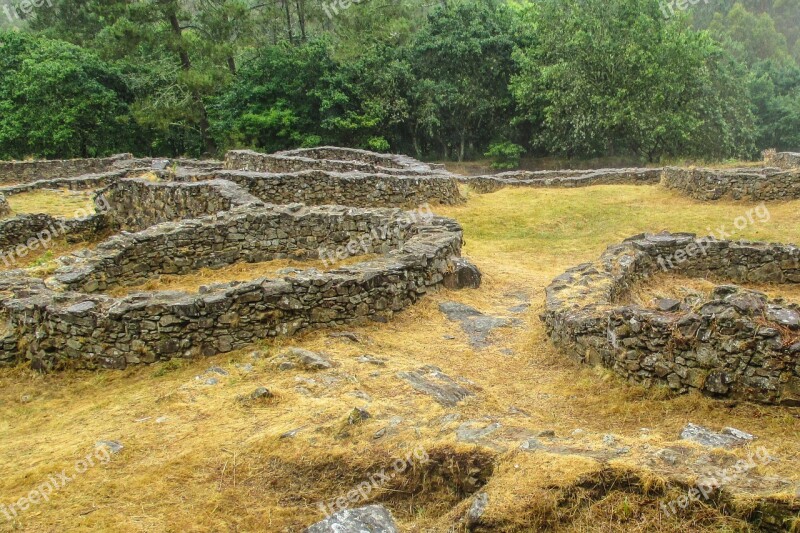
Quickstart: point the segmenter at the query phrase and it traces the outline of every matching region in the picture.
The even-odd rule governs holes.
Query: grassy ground
[[[8,197],[8,202],[14,214],[42,213],[60,217],[71,218],[83,217],[95,212],[93,201],[93,191],[87,191],[51,190],[43,189],[15,195]]]
[[[435,293],[387,323],[348,328],[361,342],[317,332],[203,360],[168,362],[116,372],[37,375],[23,368],[0,370],[0,504],[10,504],[64,469],[69,475],[99,440],[118,440],[125,448],[107,463],[91,467],[45,500],[22,512],[13,526],[0,512],[0,530],[59,531],[297,531],[322,517],[316,502],[341,496],[419,446],[425,449],[431,461],[406,470],[381,487],[367,492],[368,500],[388,505],[405,532],[463,531],[469,493],[483,481],[490,500],[484,531],[745,531],[744,504],[726,507],[733,517],[698,502],[674,519],[659,512],[659,504],[681,495],[680,490],[664,485],[667,473],[645,467],[648,451],[676,444],[678,432],[688,421],[717,428],[730,425],[753,433],[778,461],[758,467],[749,494],[781,493],[782,501],[792,500],[787,490],[768,489],[777,477],[799,483],[800,421],[796,410],[713,400],[694,395],[677,397],[628,385],[605,371],[577,366],[551,346],[539,321],[545,286],[568,266],[595,259],[607,245],[643,231],[714,231],[755,206],[745,203],[699,203],[656,187],[609,186],[567,190],[507,189],[488,195],[471,195],[466,205],[438,209],[464,224],[467,253],[484,272],[484,285],[478,290]],[[488,349],[473,349],[458,324],[447,320],[438,310],[439,302],[460,301],[490,314],[520,318],[520,327],[498,329]],[[396,373],[434,364],[475,392],[455,408],[445,408],[409,388]],[[542,430],[553,430],[562,442],[576,448],[602,448],[602,436],[611,434],[631,453],[613,461],[599,462],[581,456],[523,452],[518,444]],[[747,226],[737,237],[800,243],[800,202],[769,204],[770,221]],[[334,369],[320,373],[277,370],[272,357],[288,345],[326,352],[337,363]],[[495,422],[501,427],[483,446],[457,441],[456,431],[464,422],[480,427]],[[276,395],[262,404],[243,403],[236,399],[263,384]],[[355,426],[346,422],[353,407],[367,408],[372,417]],[[513,316],[508,308],[519,303],[520,293],[530,299],[531,309]],[[385,360],[385,367],[357,362],[364,353]],[[692,445],[683,445],[681,454],[706,454]],[[211,365],[226,369],[228,376],[205,373]],[[742,457],[748,449],[719,452]]]

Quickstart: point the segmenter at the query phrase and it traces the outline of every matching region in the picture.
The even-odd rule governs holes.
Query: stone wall
[[[6,161],[0,161],[0,184],[14,184],[92,174],[108,172],[122,168],[130,164],[133,159],[132,154],[121,154],[105,158],[61,160]]]
[[[54,279],[67,290],[91,293],[139,283],[162,274],[186,274],[202,268],[220,268],[240,261],[251,263],[287,258],[302,259],[318,259],[321,249],[335,249],[352,241],[359,242],[374,230],[380,229],[381,245],[390,249],[410,239],[411,226],[401,226],[400,210],[352,210],[342,207],[323,207],[313,208],[245,205],[213,216],[158,225],[135,234],[120,235],[106,241],[56,273]]]
[[[230,181],[216,179],[192,183],[170,182],[153,182],[145,179],[137,178],[118,181],[98,193],[96,201],[103,206],[108,226],[129,231],[138,231],[163,222],[200,217],[229,210],[235,207],[251,204],[261,204],[261,201]]]
[[[4,194],[8,196],[44,189],[90,190],[103,187],[132,175],[139,175],[142,171],[137,170],[117,170],[108,172],[96,174],[89,174],[78,176],[34,181],[17,185],[13,185],[0,187],[0,193]]]
[[[435,218],[414,223],[405,229],[408,238],[401,247],[396,239],[388,244],[396,246],[380,258],[326,272],[307,270],[279,279],[265,279],[214,286],[200,293],[138,293],[122,299],[101,294],[58,290],[53,282],[24,278],[24,273],[0,273],[0,306],[8,321],[8,333],[1,339],[5,348],[0,359],[30,359],[35,369],[119,367],[175,357],[207,356],[243,347],[258,339],[372,319],[386,320],[453,276],[455,259],[461,254],[462,230],[453,220]],[[283,254],[308,255],[320,245],[361,238],[375,226],[398,227],[408,214],[398,210],[361,210],[341,207],[295,208],[268,206],[260,211],[251,207],[235,209],[223,216],[161,225],[142,233],[113,238],[70,272],[78,276],[64,279],[64,272],[56,276],[64,286],[100,289],[90,280],[129,280],[158,271],[179,271],[238,260],[261,260]]]
[[[291,157],[300,157],[325,160],[346,161],[354,161],[366,163],[386,169],[397,169],[416,170],[429,173],[433,167],[410,157],[402,155],[376,153],[364,150],[326,146],[324,147],[310,148],[279,152],[275,155]]]
[[[278,204],[293,203],[304,203],[310,205],[345,205],[357,207],[416,207],[426,204],[457,204],[463,202],[456,181],[450,177],[440,176],[392,176],[380,174],[342,173],[314,170],[310,171],[280,174],[270,174],[257,172],[229,171],[216,172],[205,176],[196,176],[192,179],[212,178],[234,182],[265,202]]]
[[[237,170],[274,173],[298,172],[308,170],[316,170],[341,173],[353,172],[374,173],[397,176],[427,176],[431,175],[450,176],[447,172],[431,166],[406,156],[391,156],[358,150],[327,147],[322,148],[265,154],[247,150],[234,150],[226,153],[224,168],[228,170]],[[316,156],[328,156],[334,159],[320,159]]]
[[[783,169],[793,169],[800,168],[800,153],[786,152],[781,152],[768,155],[765,159],[765,162],[767,166],[775,167]]]
[[[506,187],[556,188],[560,187],[565,188],[612,184],[653,185],[660,183],[662,169],[632,168],[634,169],[619,169],[544,171],[531,172],[527,171],[515,171],[483,176],[458,177],[459,181],[471,187],[476,193],[491,193]]]
[[[42,214],[23,214],[12,218],[0,221],[0,266],[7,268],[13,268],[22,259],[32,252],[48,247],[53,240],[64,239],[68,242],[91,241],[106,228],[104,216],[95,214],[79,218],[68,219]]]
[[[731,397],[761,402],[800,405],[800,310],[797,306],[769,300],[763,295],[731,286],[719,286],[710,297],[681,301],[657,301],[652,308],[622,303],[631,288],[658,273],[668,271],[695,277],[708,277],[744,283],[800,283],[800,249],[792,245],[722,241],[685,234],[638,235],[610,248],[595,262],[572,268],[554,280],[547,290],[546,308],[542,318],[553,341],[570,356],[581,362],[605,366],[634,382],[646,385],[662,383],[677,392],[696,390],[717,397]]]
[[[7,200],[5,195],[0,191],[0,218],[6,217],[12,214],[12,210]]]
[[[693,198],[705,201],[723,199],[763,201],[800,199],[800,168],[786,171],[775,168],[732,169],[728,170],[697,168],[685,168],[669,167],[664,170],[662,184],[669,189],[675,189]]]

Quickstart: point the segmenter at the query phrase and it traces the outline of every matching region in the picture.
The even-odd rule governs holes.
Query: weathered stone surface
[[[0,217],[6,217],[11,214],[12,210],[4,194],[0,192]]]
[[[605,366],[634,382],[647,386],[659,382],[678,392],[697,390],[716,397],[731,397],[766,403],[794,404],[797,397],[790,384],[800,377],[800,369],[791,348],[791,339],[783,337],[783,331],[799,328],[800,315],[797,306],[768,300],[765,294],[731,285],[718,285],[709,297],[692,295],[675,308],[675,301],[652,308],[617,303],[631,287],[660,272],[670,271],[691,276],[729,279],[736,282],[800,283],[800,248],[790,245],[697,239],[693,234],[666,234],[640,235],[610,247],[597,262],[578,266],[557,277],[546,290],[546,308],[542,318],[553,341],[578,361]]]
[[[479,492],[474,498],[466,517],[466,524],[469,529],[471,529],[479,525],[484,514],[489,504],[489,495],[485,492]]]
[[[307,370],[323,370],[332,368],[333,364],[328,358],[320,354],[300,348],[291,348],[279,356],[277,360],[284,362],[291,362],[295,366]]]
[[[307,528],[304,533],[398,533],[399,531],[390,512],[381,505],[370,505],[355,509],[346,509],[336,513],[325,519]]]
[[[800,199],[800,169],[784,170],[777,168],[714,169],[700,168],[685,168],[669,167],[664,169],[662,183],[665,187],[678,190],[691,197],[700,200],[717,200],[725,198],[737,200],[745,199],[757,201]]]
[[[11,363],[24,357],[43,370],[61,368],[118,368],[177,357],[208,356],[237,349],[258,340],[323,327],[337,327],[369,320],[384,321],[421,298],[428,291],[442,286],[450,273],[468,268],[459,258],[462,240],[461,229],[454,221],[434,216],[429,209],[407,212],[396,209],[361,209],[339,206],[308,207],[296,202],[281,206],[263,204],[262,197],[270,201],[324,203],[340,201],[349,205],[417,206],[430,200],[448,203],[461,201],[455,181],[448,173],[406,157],[335,148],[324,148],[277,154],[232,154],[227,168],[246,168],[249,163],[282,166],[281,174],[228,170],[229,181],[212,179],[222,166],[219,162],[138,160],[127,156],[110,161],[87,163],[41,162],[8,168],[53,168],[52,176],[44,172],[40,177],[62,179],[71,172],[101,170],[120,173],[101,177],[77,176],[74,184],[110,182],[96,197],[101,212],[83,219],[65,220],[36,214],[0,222],[0,248],[16,246],[20,240],[37,239],[46,232],[76,238],[93,236],[106,229],[126,230],[91,249],[59,260],[62,266],[44,284],[16,270],[0,280],[0,310],[6,314],[10,325],[0,345],[0,363]],[[325,273],[311,269],[294,271],[280,279],[262,279],[205,286],[195,295],[181,292],[143,292],[116,299],[101,293],[114,288],[135,285],[163,274],[182,275],[204,268],[219,268],[239,262],[258,262],[287,258],[324,260],[332,269]],[[380,258],[335,269],[337,261],[361,254],[380,254]],[[147,179],[121,177],[141,168],[150,173]],[[477,273],[473,271],[463,284],[474,284]],[[338,174],[327,181],[320,173]]]
[[[570,170],[546,171],[514,171],[485,176],[459,176],[459,181],[468,185],[475,191],[479,193],[491,193],[505,187],[562,188],[571,188],[597,185],[616,184],[652,185],[660,183],[662,168],[630,168],[628,169]]]
[[[724,429],[720,432],[715,432],[705,427],[689,423],[681,432],[680,439],[692,441],[707,447],[723,447],[723,448],[743,445],[753,441],[756,437],[748,433],[729,427]]]
[[[439,307],[441,312],[445,314],[450,321],[456,321],[460,323],[463,331],[469,336],[471,345],[476,348],[484,348],[489,345],[489,336],[495,329],[511,326],[514,322],[506,318],[489,316],[470,306],[456,302],[443,302]]]
[[[446,407],[453,407],[462,400],[474,394],[462,386],[445,374],[438,368],[434,366],[427,366],[418,370],[398,373],[398,377],[406,381],[417,391],[430,396],[440,404]]]
[[[449,289],[454,290],[469,288],[479,288],[481,284],[481,280],[482,276],[477,267],[468,260],[464,258],[458,258],[453,261],[453,270],[445,276],[444,282],[444,286]]]
[[[787,169],[800,168],[800,153],[788,152],[771,153],[765,158],[765,162],[767,165],[777,167],[783,169]]]

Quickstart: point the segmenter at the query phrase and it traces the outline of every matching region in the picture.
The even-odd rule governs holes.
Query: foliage
[[[2,33],[7,45],[0,64],[0,157],[32,155],[58,157],[129,150],[148,155],[221,155],[227,148],[247,146],[265,151],[332,144],[446,159],[464,159],[517,145],[532,155],[633,156],[653,161],[666,157],[728,158],[754,155],[756,146],[798,149],[800,27],[800,0],[718,0],[693,4],[667,19],[658,0],[478,0],[355,2],[346,8],[315,0],[192,0],[51,0],[26,14],[19,34]],[[497,138],[508,141],[504,148],[491,145]]]
[[[129,113],[131,94],[124,80],[116,70],[86,50],[64,42],[31,36],[15,32],[0,32],[0,45],[4,53],[0,56],[0,158],[23,158],[34,155],[48,157],[93,157],[129,149],[130,134],[137,132]]]
[[[519,168],[521,157],[525,152],[524,147],[507,141],[495,143],[490,144],[488,151],[483,155],[493,158],[492,168],[500,170],[510,170]]]

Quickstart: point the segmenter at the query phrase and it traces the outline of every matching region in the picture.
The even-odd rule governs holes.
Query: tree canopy
[[[491,153],[589,157],[609,155],[653,161],[676,157],[726,158],[755,156],[761,148],[800,149],[800,0],[717,0],[667,12],[660,0],[398,0],[346,3],[308,0],[49,0],[32,9],[18,0],[14,17],[0,16],[8,29],[0,29],[0,157],[68,157],[126,151],[155,155],[217,155],[234,146],[266,150],[332,144],[415,154],[421,158],[464,159]]]

